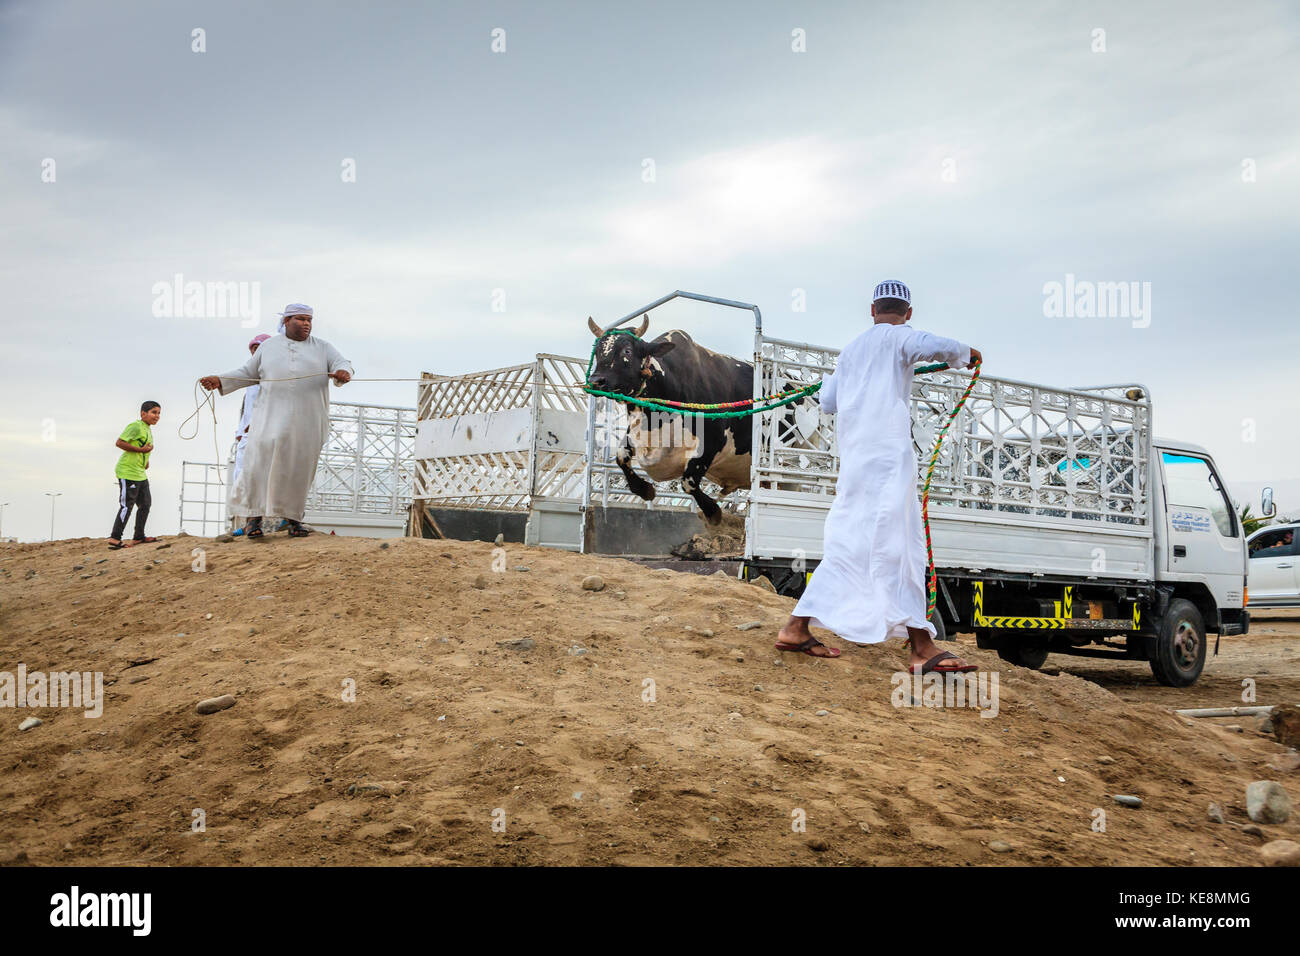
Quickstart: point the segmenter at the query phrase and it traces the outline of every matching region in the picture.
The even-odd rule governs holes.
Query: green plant
[[[1260,528],[1265,526],[1269,523],[1270,519],[1251,516],[1250,511],[1250,505],[1243,506],[1239,515],[1245,535],[1249,536]]]

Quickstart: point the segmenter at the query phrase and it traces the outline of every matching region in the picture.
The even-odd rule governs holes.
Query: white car
[[[1271,526],[1258,530],[1247,539],[1249,607],[1254,608],[1300,607],[1300,523]]]

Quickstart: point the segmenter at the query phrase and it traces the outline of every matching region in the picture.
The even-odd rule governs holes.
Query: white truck
[[[1208,636],[1248,632],[1245,535],[1210,453],[1197,445],[1153,437],[1151,396],[1143,385],[1056,388],[983,374],[949,431],[930,486],[929,516],[939,586],[935,622],[940,631],[973,631],[979,645],[1018,665],[1039,667],[1050,652],[1147,661],[1161,684],[1184,687],[1195,682],[1204,667]],[[753,418],[753,454],[742,577],[766,574],[782,594],[800,594],[822,554],[823,530],[839,469],[834,417],[809,402]],[[838,350],[766,337],[759,330],[755,342],[755,396],[814,383],[833,370]],[[969,381],[969,372],[948,370],[916,376],[912,392],[913,434],[920,466],[919,486],[936,436]]]

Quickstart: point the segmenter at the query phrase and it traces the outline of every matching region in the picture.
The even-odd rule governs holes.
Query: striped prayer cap
[[[888,298],[900,299],[910,305],[910,291],[905,284],[897,280],[884,280],[876,286],[873,295],[873,301]]]

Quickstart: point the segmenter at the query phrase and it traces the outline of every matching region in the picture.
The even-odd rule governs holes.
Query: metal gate
[[[488,519],[458,525],[490,538],[485,529],[498,527],[528,543],[579,551],[585,543],[584,500],[609,508],[693,514],[694,501],[681,490],[666,488],[649,504],[630,492],[613,453],[626,422],[626,408],[607,398],[591,399],[583,390],[587,361],[574,357],[540,352],[532,362],[462,375],[423,374],[419,387],[414,499],[436,523],[455,520],[456,514],[442,509],[484,513]]]

